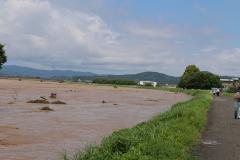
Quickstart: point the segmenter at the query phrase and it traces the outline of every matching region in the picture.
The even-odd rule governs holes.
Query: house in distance
[[[157,86],[157,82],[151,81],[139,81],[139,83],[138,84],[142,86],[151,86],[156,87]]]
[[[224,89],[228,89],[232,87],[240,87],[240,78],[224,78],[220,79],[224,88]]]

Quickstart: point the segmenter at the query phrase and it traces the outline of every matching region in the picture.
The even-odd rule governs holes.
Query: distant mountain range
[[[178,84],[178,83],[180,79],[179,77],[170,76],[162,73],[154,72],[144,72],[135,74],[117,75],[110,75],[100,76],[102,75],[87,77],[86,77],[81,76],[77,77],[72,78],[76,80],[78,79],[85,80],[87,79],[92,80],[96,78],[101,78],[118,79],[124,79],[138,81],[155,81],[161,84]]]
[[[8,65],[10,66],[2,66],[4,67],[0,70],[0,74],[2,75],[9,76],[15,76],[32,77],[50,78],[55,77],[65,77],[82,76],[95,76],[96,74],[89,72],[80,72],[68,70],[44,70],[36,69],[25,67],[16,66],[12,66]]]
[[[5,76],[12,76],[33,77],[37,77],[51,79],[68,79],[79,80],[77,79],[86,80],[92,80],[98,77],[108,78],[113,79],[126,79],[138,81],[143,80],[155,81],[161,84],[176,84],[178,83],[180,78],[178,77],[170,76],[162,73],[154,72],[144,72],[136,74],[116,75],[99,75],[94,73],[88,72],[80,72],[68,70],[43,70],[17,66],[3,66],[3,67],[0,71],[0,75]]]

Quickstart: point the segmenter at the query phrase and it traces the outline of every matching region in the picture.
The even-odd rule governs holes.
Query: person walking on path
[[[240,131],[240,121],[235,119],[234,118],[234,114],[236,99],[226,96],[218,96],[220,97],[215,96],[214,98],[208,114],[208,119],[207,123],[206,128],[202,134],[200,143],[193,149],[193,153],[194,157],[198,160],[240,160],[240,156],[239,152],[240,148],[240,137],[239,139]]]
[[[220,89],[218,87],[216,93],[218,97],[220,94]]]
[[[236,101],[235,103],[234,110],[235,108],[234,115],[235,119],[239,119],[240,117],[240,95],[238,95],[234,97]]]

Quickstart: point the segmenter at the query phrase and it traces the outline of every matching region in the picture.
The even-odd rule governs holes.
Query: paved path
[[[220,96],[222,97],[215,97],[213,103],[212,107],[209,112],[209,116],[205,132],[203,134],[201,144],[194,149],[194,154],[197,158],[195,159],[204,160],[240,160],[240,120],[235,120],[233,114],[234,110],[233,106],[235,101],[230,97],[226,97]]]

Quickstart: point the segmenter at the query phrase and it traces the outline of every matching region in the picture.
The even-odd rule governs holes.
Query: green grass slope
[[[63,158],[65,160],[184,160],[193,159],[191,153],[191,149],[198,140],[206,122],[207,112],[212,101],[212,97],[208,91],[202,91],[193,90],[189,91],[183,91],[192,95],[194,97],[189,101],[174,105],[171,110],[157,116],[146,122],[139,124],[132,128],[120,130],[105,138],[99,146],[90,146],[72,156],[65,154]],[[175,89],[171,91],[179,91]]]

